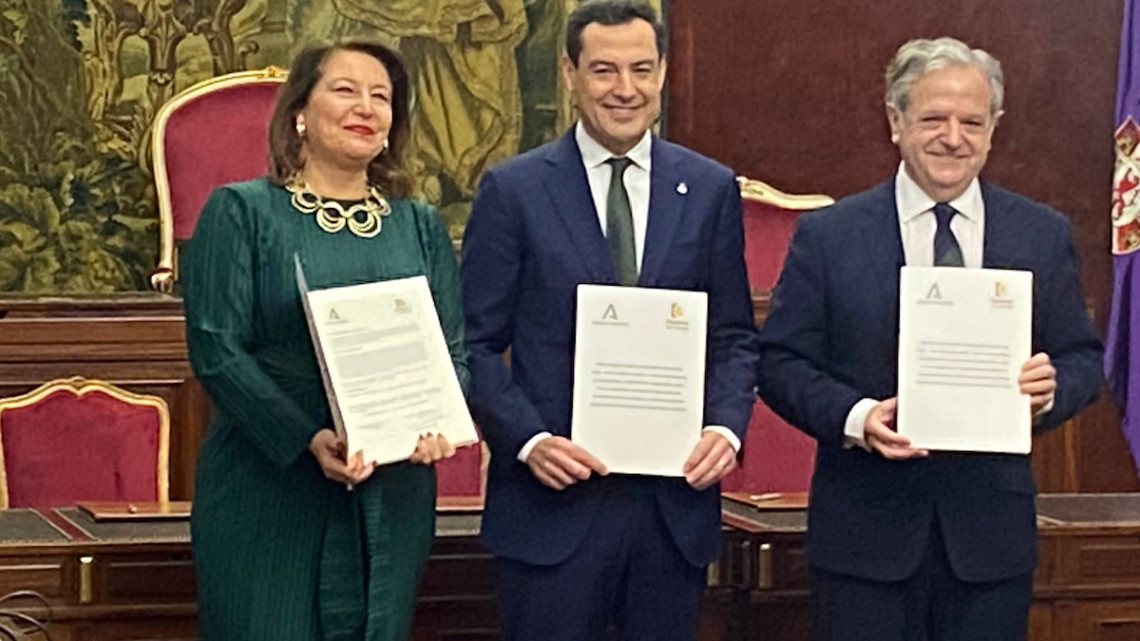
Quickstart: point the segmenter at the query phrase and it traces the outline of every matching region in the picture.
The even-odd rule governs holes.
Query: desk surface
[[[38,511],[22,509],[0,510],[0,545],[19,545],[65,543],[72,539],[67,534],[45,518]]]
[[[0,510],[0,547],[19,547],[33,545],[69,545],[77,543],[116,544],[151,543],[188,543],[190,538],[188,522],[167,520],[145,521],[97,521],[77,507]],[[1115,494],[1042,494],[1037,497],[1039,526],[1045,531],[1063,529],[1111,527],[1120,528],[1140,528],[1140,493]],[[807,529],[806,511],[800,508],[778,509],[762,509],[725,498],[722,502],[722,517],[725,524],[749,532],[801,534]],[[446,512],[437,515],[436,537],[446,538],[478,536],[481,518],[479,513]]]
[[[1037,497],[1039,525],[1044,528],[1059,527],[1098,527],[1102,526],[1125,527],[1140,527],[1140,493],[1115,493],[1113,494],[1042,494]]]
[[[189,521],[180,520],[97,521],[79,508],[17,508],[0,511],[0,548],[24,548],[30,546],[66,546],[78,544],[109,544],[114,545],[152,543],[159,544],[187,544],[190,540]],[[447,512],[437,515],[436,536],[443,538],[478,536],[481,518],[478,513]]]
[[[1057,530],[1112,528],[1140,528],[1140,493],[1115,493],[1111,494],[1041,494],[1036,497],[1039,527],[1046,533]],[[722,519],[725,524],[752,533],[783,533],[796,534],[806,531],[807,523],[805,510],[800,508],[778,509],[762,508],[728,499],[722,499]]]

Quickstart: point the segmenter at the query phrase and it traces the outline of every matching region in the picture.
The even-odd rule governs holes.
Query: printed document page
[[[337,430],[346,438],[349,454],[363,449],[365,462],[387,463],[407,459],[413,452],[421,433],[443,434],[456,447],[477,441],[477,435],[456,376],[425,276],[342,287],[308,291],[299,262],[297,276]]]
[[[928,449],[1028,454],[1031,447],[1031,417],[1029,396],[1020,393],[1017,379],[1031,352],[1032,272],[950,267],[902,267],[900,283],[900,311],[897,430],[912,440],[912,447]]]
[[[571,439],[602,461],[611,472],[681,477],[683,466],[701,436],[703,418],[707,324],[707,294],[700,292],[580,284],[578,291]]]

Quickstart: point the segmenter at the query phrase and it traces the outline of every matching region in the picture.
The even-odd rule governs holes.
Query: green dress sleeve
[[[435,306],[458,380],[465,394],[468,390],[469,377],[459,272],[451,240],[436,210],[429,205],[417,203],[417,231],[426,256],[427,275]]]
[[[249,351],[254,341],[254,278],[256,225],[248,203],[231,188],[223,187],[214,191],[203,208],[192,239],[183,252],[182,274],[187,340],[191,367],[219,410],[272,461],[283,466],[291,464],[306,451],[313,435],[323,427],[318,419],[304,411],[267,375]]]

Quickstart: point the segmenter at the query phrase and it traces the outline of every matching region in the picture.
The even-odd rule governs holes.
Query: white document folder
[[[1031,448],[1031,413],[1029,396],[1020,393],[1017,380],[1022,366],[1030,357],[1032,330],[1032,272],[950,267],[902,267],[900,283],[900,311],[897,426],[899,433],[910,438],[913,447],[925,449],[1028,454]]]
[[[297,279],[337,432],[346,439],[349,454],[362,450],[365,462],[385,464],[410,458],[422,433],[441,434],[456,447],[476,442],[478,438],[457,379],[427,281],[424,276],[309,291],[298,259],[296,267]]]
[[[682,467],[698,442],[703,428],[705,369],[707,334],[707,294],[700,292],[580,284],[577,291],[576,339],[571,439],[603,462],[611,472],[676,477],[683,476]]]

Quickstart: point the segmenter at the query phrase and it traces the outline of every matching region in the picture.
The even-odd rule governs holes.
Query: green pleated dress
[[[183,248],[182,277],[190,363],[215,405],[215,414],[199,455],[191,526],[198,579],[201,638],[205,641],[403,641],[410,627],[417,580],[434,536],[435,475],[432,467],[404,462],[381,467],[353,491],[325,478],[307,446],[317,430],[333,425],[295,281],[294,254],[300,255],[310,288],[318,289],[426,274],[460,382],[466,389],[467,371],[458,272],[450,240],[436,212],[429,205],[409,200],[395,201],[379,235],[365,240],[344,229],[331,235],[290,204],[290,193],[263,178],[217,188],[205,205],[192,240]]]

